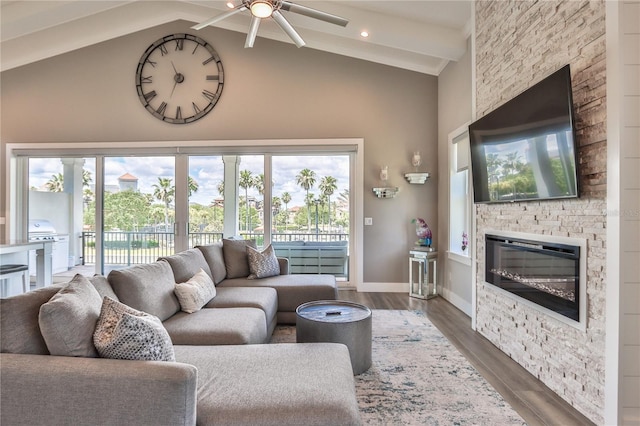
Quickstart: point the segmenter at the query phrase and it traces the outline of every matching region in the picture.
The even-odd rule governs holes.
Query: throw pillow
[[[105,296],[93,337],[95,346],[100,356],[104,358],[136,360],[175,361],[175,355],[171,340],[165,328],[157,317],[134,309]]]
[[[223,252],[226,271],[226,279],[235,278],[242,278],[247,277],[250,273],[248,264],[248,260],[246,252],[246,247],[251,247],[256,248],[256,244],[255,240],[243,240],[223,239]]]
[[[92,337],[101,310],[102,300],[98,292],[87,278],[77,273],[70,282],[40,307],[38,321],[43,338],[51,355],[79,357],[94,357],[98,356]]]
[[[201,268],[193,277],[186,282],[182,283],[177,283],[174,291],[180,303],[182,311],[189,313],[195,312],[199,310],[206,304],[216,296],[216,288],[210,276]]]
[[[250,272],[248,279],[263,278],[279,275],[280,273],[280,267],[273,248],[270,244],[261,252],[251,247],[246,247]]]

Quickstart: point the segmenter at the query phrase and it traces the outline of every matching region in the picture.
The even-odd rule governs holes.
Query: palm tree
[[[248,189],[254,186],[255,184],[251,171],[246,170],[242,170],[240,173],[239,186],[245,190],[246,217],[246,223],[245,230],[249,232],[249,219],[250,215],[248,195]]]
[[[265,182],[264,178],[264,174],[258,174],[254,179],[254,186],[258,191],[260,195],[264,195]]]
[[[153,185],[154,191],[153,196],[158,200],[164,203],[164,214],[165,232],[168,231],[169,205],[173,201],[175,193],[175,188],[172,184],[172,179],[166,178],[158,177],[158,183]]]
[[[188,197],[190,198],[193,194],[197,192],[199,188],[199,184],[190,176],[188,178]]]
[[[52,176],[50,180],[46,182],[45,187],[51,192],[62,192],[64,187],[64,182],[63,184],[64,179],[63,174],[59,173]]]
[[[309,209],[310,208],[309,199],[309,190],[312,188],[316,181],[315,172],[305,167],[296,177],[296,183],[302,187],[306,192],[305,201],[307,204],[307,231],[310,232],[311,226],[311,221]]]
[[[84,169],[83,168],[82,183],[83,187],[89,187],[91,182],[92,182],[92,178],[91,174],[88,170]]]
[[[322,177],[319,187],[322,195],[327,197],[328,212],[328,216],[329,232],[331,232],[331,197],[337,188],[337,179],[331,176]]]
[[[282,203],[280,198],[276,196],[275,195],[272,199],[271,207],[273,212],[273,219],[274,225],[277,225],[277,219],[276,221],[277,216],[280,212],[281,207]]]
[[[285,232],[287,231],[288,217],[289,214],[288,209],[288,204],[291,200],[291,196],[288,192],[284,192],[282,195],[281,199],[282,201],[285,205]]]

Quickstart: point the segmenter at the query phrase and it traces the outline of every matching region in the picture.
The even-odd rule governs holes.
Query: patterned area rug
[[[377,425],[525,425],[524,421],[463,356],[420,311],[386,310],[373,310],[373,323],[372,366],[367,372],[355,377],[357,396],[364,424]],[[295,327],[277,327],[271,343],[295,342]]]

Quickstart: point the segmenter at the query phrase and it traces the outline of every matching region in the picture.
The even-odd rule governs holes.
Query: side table
[[[323,342],[342,343],[348,348],[354,375],[358,375],[369,369],[372,362],[372,312],[368,307],[348,301],[330,300],[324,300],[305,303],[296,308],[296,334],[298,343]]]
[[[409,251],[409,278],[410,282],[409,295],[416,298],[427,299],[437,296],[437,252],[429,247],[415,247]]]

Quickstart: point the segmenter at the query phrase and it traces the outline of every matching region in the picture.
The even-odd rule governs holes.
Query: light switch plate
[[[364,220],[364,224],[367,226],[372,226],[373,224],[373,219],[370,217],[365,217]]]

